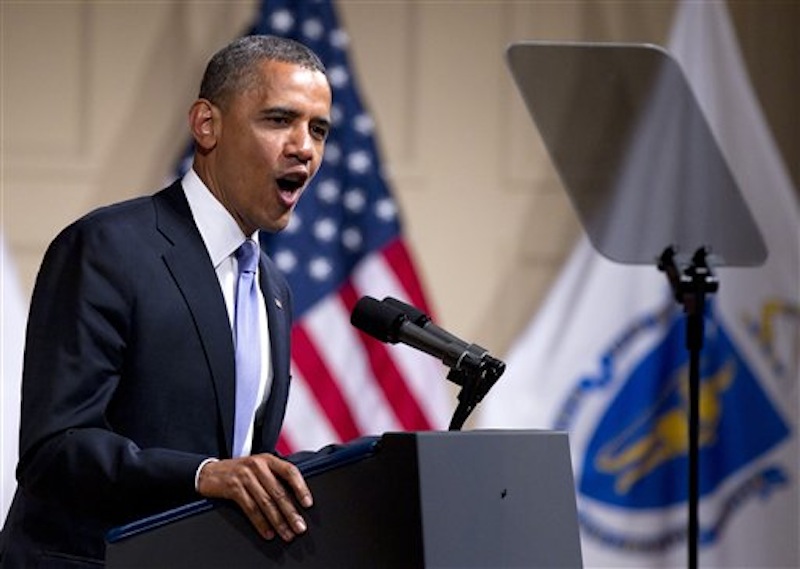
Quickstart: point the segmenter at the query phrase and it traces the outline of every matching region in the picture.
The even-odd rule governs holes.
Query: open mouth
[[[277,178],[277,185],[281,191],[290,192],[294,192],[302,188],[306,181],[306,176],[292,175]]]

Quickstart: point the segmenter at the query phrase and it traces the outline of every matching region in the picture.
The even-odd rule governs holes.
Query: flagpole
[[[676,301],[682,305],[687,316],[686,325],[686,347],[689,352],[689,398],[688,431],[689,454],[688,461],[688,569],[698,569],[699,520],[699,415],[700,393],[700,358],[703,346],[705,305],[706,295],[717,291],[719,283],[707,263],[707,251],[705,247],[698,248],[689,266],[682,272],[676,265],[674,248],[667,247],[658,261],[658,269],[666,273],[674,294]]]

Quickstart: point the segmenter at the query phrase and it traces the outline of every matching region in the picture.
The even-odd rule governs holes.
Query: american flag
[[[453,405],[446,384],[444,367],[435,359],[404,346],[386,346],[350,326],[351,309],[362,295],[396,297],[431,313],[401,231],[399,211],[381,171],[373,121],[362,104],[348,60],[349,35],[339,26],[335,8],[329,0],[270,0],[262,3],[260,15],[251,33],[280,35],[302,42],[317,53],[326,66],[333,93],[333,129],[327,142],[323,166],[300,202],[287,229],[279,234],[263,234],[262,245],[288,279],[294,294],[295,324],[292,331],[292,385],[285,423],[277,450],[283,453],[318,448],[326,444],[389,431],[414,431],[445,428]]]

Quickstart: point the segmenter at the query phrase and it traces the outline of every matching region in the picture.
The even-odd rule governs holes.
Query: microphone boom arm
[[[451,420],[449,427],[450,431],[459,431],[471,413],[505,371],[505,363],[485,353],[476,363],[474,356],[464,358],[466,365],[451,369],[447,377],[451,381],[463,387],[458,396],[459,402]]]

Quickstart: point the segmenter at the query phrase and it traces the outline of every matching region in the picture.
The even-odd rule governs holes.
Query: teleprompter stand
[[[510,45],[506,61],[594,249],[612,261],[628,264],[654,264],[666,274],[676,300],[686,313],[686,345],[690,359],[689,386],[688,567],[697,568],[699,482],[699,415],[700,371],[707,295],[715,293],[720,285],[712,270],[714,266],[753,266],[763,263],[767,254],[765,244],[678,63],[664,50],[654,45],[529,42]]]
[[[718,282],[707,262],[707,252],[705,248],[698,249],[688,267],[682,269],[676,264],[674,250],[668,246],[659,260],[658,269],[666,273],[676,301],[683,306],[686,317],[686,347],[689,353],[689,403],[688,432],[689,442],[688,461],[689,469],[688,492],[688,537],[689,567],[697,567],[697,559],[699,528],[699,442],[700,362],[704,338],[704,320],[707,295],[714,293],[718,290]]]

